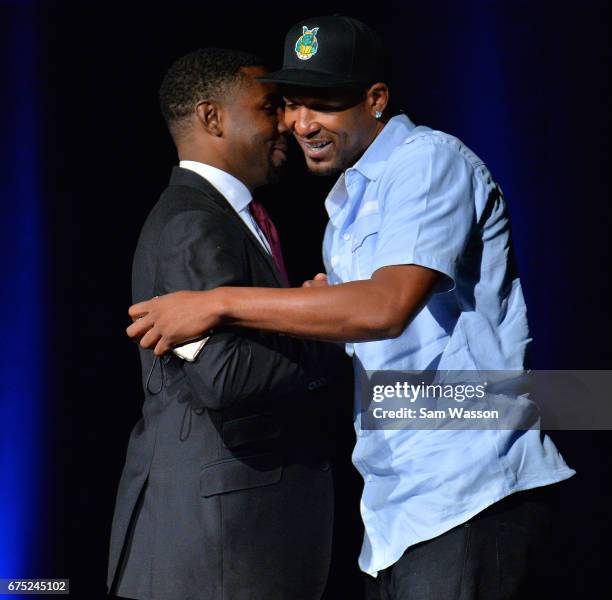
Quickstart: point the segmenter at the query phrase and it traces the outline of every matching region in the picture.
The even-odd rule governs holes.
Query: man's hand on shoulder
[[[155,355],[160,356],[169,351],[175,346],[199,337],[204,333],[220,325],[223,320],[222,297],[220,289],[208,291],[181,291],[172,293],[132,305],[127,312],[134,321],[126,330],[127,335],[135,340],[140,340],[140,345],[144,348],[153,348]]]

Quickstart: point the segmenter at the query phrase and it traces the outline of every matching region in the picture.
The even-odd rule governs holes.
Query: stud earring
[[[376,111],[374,116],[375,116],[376,119],[380,119],[381,118],[383,113],[380,111]]]

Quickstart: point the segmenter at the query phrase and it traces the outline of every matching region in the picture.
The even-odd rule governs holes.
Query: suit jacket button
[[[323,471],[327,471],[331,468],[331,464],[329,460],[325,459],[324,459],[320,461],[318,467]]]

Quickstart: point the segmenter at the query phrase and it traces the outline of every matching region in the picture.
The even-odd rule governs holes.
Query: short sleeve
[[[457,266],[475,223],[475,208],[473,200],[473,166],[451,145],[442,142],[420,139],[401,147],[390,160],[385,181],[381,182],[383,208],[372,268],[372,272],[384,266],[407,264],[420,265],[442,273],[445,277],[436,292],[454,290]]]

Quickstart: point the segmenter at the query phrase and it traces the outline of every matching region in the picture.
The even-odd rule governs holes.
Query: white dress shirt
[[[194,161],[182,160],[179,164],[180,167],[193,171],[205,179],[222,194],[239,216],[260,242],[267,252],[271,254],[271,250],[267,239],[255,221],[249,210],[249,205],[252,199],[251,193],[243,183],[231,174],[210,165]]]

